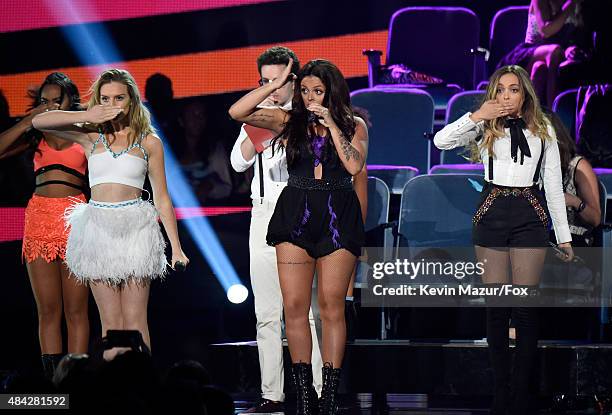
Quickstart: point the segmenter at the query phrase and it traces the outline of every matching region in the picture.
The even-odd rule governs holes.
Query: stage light
[[[182,222],[188,230],[196,245],[209,264],[215,276],[223,287],[230,301],[237,303],[244,301],[248,296],[248,291],[242,284],[234,268],[228,258],[215,232],[212,228],[207,218],[202,215],[189,218],[185,218]],[[200,203],[195,196],[191,187],[184,176],[179,164],[169,146],[164,144],[166,171],[169,192],[176,208],[197,207]],[[239,286],[244,288],[245,293],[243,299],[237,302],[230,299],[230,288]]]
[[[248,290],[244,285],[240,284],[231,285],[227,291],[227,297],[229,301],[235,304],[239,304],[245,301],[248,297]]]
[[[62,10],[62,12],[69,16],[71,20],[77,22],[76,24],[61,26],[61,29],[65,37],[72,47],[83,65],[96,65],[109,64],[113,62],[121,62],[121,57],[119,51],[117,50],[111,37],[106,30],[104,23],[98,23],[80,24],[85,20],[80,16],[87,15],[91,15],[90,6],[87,1],[56,0],[50,1],[48,0],[44,3],[52,15],[58,10]],[[98,72],[98,68],[94,66],[91,72]]]

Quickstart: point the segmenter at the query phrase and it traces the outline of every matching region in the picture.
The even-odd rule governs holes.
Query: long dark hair
[[[69,77],[63,73],[59,72],[53,72],[48,75],[35,93],[31,96],[33,101],[32,102],[31,108],[35,108],[41,104],[42,97],[42,93],[45,87],[49,85],[57,85],[61,90],[59,103],[63,102],[64,97],[68,97],[70,105],[68,110],[72,111],[77,111],[82,110],[79,91],[77,87]],[[29,142],[29,149],[36,149],[43,137],[43,133],[35,129],[31,129],[25,136],[26,141]]]
[[[272,144],[273,148],[283,147],[281,139],[286,139],[287,164],[290,168],[304,155],[311,153],[309,142],[308,121],[308,113],[300,93],[302,79],[308,76],[316,76],[322,81],[326,90],[322,105],[328,108],[336,124],[344,136],[350,141],[354,135],[356,127],[355,114],[351,106],[349,88],[340,70],[332,63],[326,60],[319,59],[310,61],[304,65],[298,73],[296,81],[296,86],[289,118],[280,134],[274,138]],[[323,154],[323,161],[333,164],[339,161],[338,155],[333,144],[329,143]]]

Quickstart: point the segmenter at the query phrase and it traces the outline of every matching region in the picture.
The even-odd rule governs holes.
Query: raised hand
[[[288,64],[279,77],[272,81],[272,85],[274,89],[278,89],[284,86],[288,82],[295,80],[297,76],[291,72],[293,61],[290,57]]]
[[[116,118],[123,111],[121,107],[115,106],[100,105],[96,105],[86,111],[87,117],[87,122],[94,124],[101,124],[105,122],[110,121]]]
[[[325,127],[329,128],[335,124],[335,123],[328,108],[326,108],[319,104],[313,103],[308,106],[306,110],[313,112],[317,117],[320,123]]]
[[[509,115],[513,110],[512,106],[508,103],[501,104],[496,100],[489,100],[484,102],[480,108],[471,115],[472,120],[476,122],[483,120],[491,120]]]
[[[59,104],[55,103],[44,103],[46,104],[41,104],[34,108],[29,111],[26,117],[27,118],[31,121],[35,116],[41,113],[52,110],[56,110],[59,109]]]

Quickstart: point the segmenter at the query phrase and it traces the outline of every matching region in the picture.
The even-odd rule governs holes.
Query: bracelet
[[[586,203],[585,205],[584,201],[581,201],[581,204],[580,202],[579,206],[574,210],[578,213],[582,212],[586,207]]]

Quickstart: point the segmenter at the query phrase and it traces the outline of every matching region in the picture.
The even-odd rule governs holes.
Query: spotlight
[[[239,304],[243,302],[247,299],[248,295],[248,290],[244,285],[240,284],[231,285],[227,291],[227,297],[229,301],[235,304]]]

